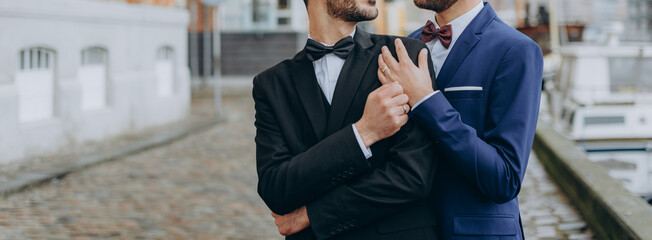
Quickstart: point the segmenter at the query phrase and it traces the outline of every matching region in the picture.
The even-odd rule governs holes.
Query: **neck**
[[[459,0],[449,8],[446,10],[436,14],[436,20],[439,26],[444,26],[448,24],[452,21],[466,13],[483,1],[481,0]]]
[[[309,26],[309,32],[312,39],[329,45],[333,45],[343,38],[349,36],[354,30],[356,26],[357,22],[348,22],[334,18],[327,13],[325,4],[316,5],[325,1],[312,1],[308,4]]]

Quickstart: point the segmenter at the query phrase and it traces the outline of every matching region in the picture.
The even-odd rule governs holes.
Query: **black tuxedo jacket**
[[[368,94],[381,86],[377,76],[378,58],[382,46],[386,45],[394,51],[394,36],[372,35],[358,28],[354,37],[355,45],[353,52],[346,60],[338,80],[330,108],[325,103],[314,72],[313,63],[307,59],[304,51],[300,52],[291,60],[286,60],[256,76],[254,80],[253,95],[255,102],[256,151],[259,194],[272,212],[284,215],[306,204],[311,224],[310,228],[287,239],[434,239],[435,214],[429,205],[436,165],[431,144],[424,131],[410,121],[398,133],[371,146],[373,157],[366,160],[356,139],[351,125],[361,119]],[[419,51],[427,47],[421,41],[401,37],[412,59],[416,64]]]

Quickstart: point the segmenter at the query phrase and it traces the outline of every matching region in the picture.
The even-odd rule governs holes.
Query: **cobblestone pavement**
[[[63,179],[10,196],[0,202],[0,239],[281,239],[273,225],[273,219],[257,194],[253,142],[252,100],[248,97],[241,99],[225,99],[225,111],[229,117],[228,121],[204,132],[179,141],[165,147],[154,149],[116,161],[99,165],[83,171],[70,174]]]
[[[253,139],[254,135],[252,101],[247,97],[225,99],[224,112],[229,117],[227,121],[205,132],[194,135],[161,148],[153,149],[116,161],[106,163],[78,172],[71,173],[64,178],[10,196],[0,200],[0,239],[282,239],[277,232],[267,209],[257,195]],[[590,239],[590,235],[581,219],[551,182],[539,163],[532,159],[520,198],[527,239]]]
[[[544,168],[534,154],[530,158],[526,174],[519,197],[519,201],[526,240],[534,239],[545,240],[565,239],[580,240],[596,239],[578,212],[569,202],[567,198],[563,195],[558,187],[554,184]]]

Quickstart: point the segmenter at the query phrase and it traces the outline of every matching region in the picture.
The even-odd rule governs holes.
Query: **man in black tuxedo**
[[[435,216],[429,205],[436,164],[432,159],[432,146],[424,131],[407,120],[408,100],[399,84],[387,83],[381,86],[377,60],[383,45],[394,49],[395,37],[370,34],[355,26],[357,22],[374,19],[378,14],[374,0],[306,0],[310,24],[310,36],[305,48],[292,59],[286,60],[256,76],[254,80],[253,95],[255,102],[256,150],[259,194],[273,213],[280,232],[289,239],[435,239]],[[412,61],[416,63],[419,52],[426,47],[422,42],[403,38],[404,45]],[[419,65],[431,64],[430,58],[423,58]]]

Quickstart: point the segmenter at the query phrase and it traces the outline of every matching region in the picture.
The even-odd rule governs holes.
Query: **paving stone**
[[[535,221],[535,223],[537,226],[546,225],[553,225],[558,223],[559,221],[557,217],[553,216],[543,216],[541,217],[537,217]]]
[[[586,223],[582,222],[575,222],[573,223],[563,223],[558,225],[558,229],[562,231],[580,230],[586,227]]]
[[[593,238],[588,234],[572,234],[568,236],[568,239],[571,240],[588,240]]]

